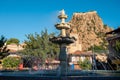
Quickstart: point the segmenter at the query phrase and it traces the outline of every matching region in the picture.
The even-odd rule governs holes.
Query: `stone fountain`
[[[60,75],[66,75],[66,72],[68,68],[67,65],[68,65],[67,60],[67,53],[66,46],[72,43],[74,43],[75,39],[74,37],[70,37],[67,35],[66,34],[66,30],[70,28],[70,23],[69,25],[66,21],[65,23],[65,19],[67,19],[67,15],[66,15],[64,10],[63,10],[59,13],[61,14],[57,17],[61,20],[61,22],[55,25],[56,29],[60,30],[61,32],[59,36],[57,37],[50,38],[51,43],[52,42],[60,45],[60,50],[59,59],[60,63],[59,68],[60,66],[59,70],[60,68]]]
[[[56,28],[61,31],[60,35],[58,37],[54,37],[50,38],[50,41],[54,43],[59,44],[60,48],[59,60],[60,62],[58,70],[54,69],[56,70],[40,70],[31,72],[29,71],[21,71],[5,72],[0,72],[0,80],[13,80],[14,77],[14,80],[97,80],[95,79],[100,80],[120,80],[120,71],[101,70],[70,70],[68,66],[66,65],[68,65],[67,58],[67,53],[66,46],[70,44],[75,42],[73,41],[77,40],[73,37],[71,37],[66,34],[66,30],[70,28],[70,24],[66,22],[65,23],[65,19],[67,19],[67,15],[66,15],[64,10],[63,10],[59,13],[61,14],[57,17],[62,21],[54,26],[56,27]]]

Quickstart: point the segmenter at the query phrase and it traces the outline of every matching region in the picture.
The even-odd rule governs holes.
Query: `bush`
[[[21,58],[15,57],[7,57],[3,59],[2,65],[4,69],[17,69],[19,64],[20,64],[21,60]]]
[[[115,45],[115,49],[117,53],[120,53],[120,40],[117,40]]]
[[[100,45],[101,46],[93,45],[95,46],[91,46],[91,47],[87,49],[90,50],[94,50],[94,52],[96,52],[105,51],[105,50],[104,46]]]
[[[91,70],[92,68],[92,66],[90,60],[86,59],[83,61],[79,61],[78,63],[80,67],[84,70]]]

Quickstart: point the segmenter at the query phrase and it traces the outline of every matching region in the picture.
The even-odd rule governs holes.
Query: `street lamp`
[[[94,71],[95,68],[96,63],[95,65],[95,59],[94,48],[94,44],[91,44],[92,48],[92,68]]]

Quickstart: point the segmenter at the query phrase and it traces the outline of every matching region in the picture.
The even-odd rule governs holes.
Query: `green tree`
[[[8,50],[6,45],[5,44],[7,40],[4,36],[1,36],[0,41],[0,59],[2,59],[7,56],[9,55],[8,52],[10,50]]]
[[[115,49],[117,52],[118,53],[120,53],[120,40],[116,40]]]
[[[9,44],[14,43],[18,45],[20,41],[18,39],[14,38],[9,38],[11,39],[7,40],[7,44]]]
[[[2,65],[4,69],[17,69],[19,64],[20,64],[21,60],[19,57],[7,57],[3,59]]]
[[[100,52],[106,49],[105,48],[105,47],[101,45],[100,46],[94,45],[95,46],[91,46],[88,50],[91,50],[95,52]]]
[[[86,59],[83,61],[78,61],[79,66],[84,70],[91,70],[92,68],[92,64],[91,66],[90,60]]]
[[[46,59],[54,58],[58,55],[59,47],[58,45],[54,44],[51,42],[49,40],[50,37],[54,36],[54,33],[48,34],[47,30],[43,31],[42,30],[41,34],[36,33],[34,34],[30,34],[26,35],[26,36],[28,40],[25,40],[25,42],[26,46],[24,51],[23,52],[25,55],[34,56],[37,58],[39,58],[41,61],[42,62],[44,63]]]

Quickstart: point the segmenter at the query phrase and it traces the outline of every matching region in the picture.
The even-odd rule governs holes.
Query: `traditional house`
[[[83,61],[82,62],[87,59],[88,60],[89,60],[92,65],[92,60],[93,56],[92,52],[83,52],[78,50],[73,53],[69,53],[68,58],[69,56],[69,62],[71,66],[74,65],[74,69],[81,69],[80,64],[79,66],[79,61]]]
[[[106,32],[107,38],[107,40],[109,44],[108,48],[109,50],[109,61],[111,61],[112,65],[113,63],[115,67],[116,65],[115,69],[116,69],[120,68],[119,64],[120,66],[120,26],[119,28],[107,33]]]
[[[23,44],[19,45],[18,45],[14,43],[7,45],[7,49],[9,49],[11,53],[12,52],[16,52],[20,50],[23,50],[24,49],[23,45],[24,46]]]

